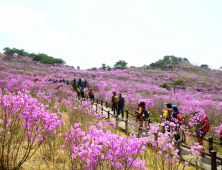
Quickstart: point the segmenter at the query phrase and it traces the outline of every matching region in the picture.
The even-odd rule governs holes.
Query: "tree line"
[[[24,57],[32,58],[33,61],[38,61],[42,63],[49,64],[59,64],[64,65],[65,63],[65,61],[59,58],[55,58],[51,56],[49,56],[46,54],[42,53],[38,53],[38,54],[26,52],[24,49],[21,49],[13,48],[6,47],[3,49],[5,56],[6,54],[5,58],[7,59],[11,59],[15,57],[15,56],[19,57],[23,56]]]

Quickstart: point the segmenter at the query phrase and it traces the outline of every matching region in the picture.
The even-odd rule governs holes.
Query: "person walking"
[[[174,130],[175,134],[174,136],[176,141],[180,140],[180,126],[181,128],[184,124],[185,125],[184,119],[183,116],[179,111],[177,105],[173,105],[172,108],[173,113],[173,117],[172,119],[173,121],[176,125],[173,130]],[[182,141],[185,142],[185,134],[183,130],[182,131]]]
[[[199,144],[200,145],[202,146],[202,151],[204,151],[203,141],[204,137],[206,134],[207,133],[209,132],[210,128],[209,119],[208,121],[208,116],[204,113],[194,112],[194,117],[197,122],[196,121],[197,125],[196,129],[197,133],[197,136]],[[205,156],[203,153],[202,156]]]
[[[81,87],[80,91],[82,99],[83,98],[85,98],[85,92],[84,87]]]
[[[79,98],[80,96],[80,88],[78,87],[77,86],[76,91]]]
[[[118,111],[117,115],[119,116],[120,114],[120,110],[122,113],[122,120],[124,118],[124,114],[123,110],[124,104],[124,98],[123,98],[121,93],[119,94],[118,103]]]
[[[147,107],[145,107],[145,102],[141,101],[143,102],[140,102],[140,106],[141,105],[138,111],[138,112],[140,119],[140,127],[143,127],[143,125],[147,118],[148,120],[149,116],[149,113]],[[145,125],[146,127],[146,124]]]
[[[114,111],[114,115],[117,113],[118,109],[117,110],[118,99],[118,95],[117,97],[116,92],[113,92],[112,101],[112,110]]]
[[[166,121],[171,121],[172,115],[173,117],[172,104],[170,103],[165,103],[165,110],[163,115],[163,119],[164,117]],[[167,131],[170,132],[170,128],[169,125],[166,125],[164,128],[164,132],[167,127]]]
[[[89,98],[92,100],[94,100],[94,94],[92,90],[91,88],[88,94]]]

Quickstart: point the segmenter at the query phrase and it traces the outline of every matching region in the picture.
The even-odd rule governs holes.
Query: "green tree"
[[[6,47],[3,49],[4,53],[5,54],[9,56],[11,56],[12,59],[13,57],[14,56],[16,52],[15,48],[11,49],[8,47]]]
[[[126,67],[128,63],[123,60],[120,60],[114,64],[114,67],[119,68],[126,68]]]
[[[65,61],[59,58],[54,58],[54,63],[59,64],[60,64],[64,65],[65,63]]]
[[[105,70],[107,69],[106,63],[105,65],[104,62],[102,65],[102,69]]]
[[[184,85],[184,81],[180,79],[178,80],[173,81],[172,85],[173,85],[174,90],[174,94],[176,92],[176,88],[179,88],[179,86],[183,86]],[[185,88],[184,86],[183,89]]]
[[[205,68],[209,68],[210,67],[206,64],[202,64],[201,67]]]

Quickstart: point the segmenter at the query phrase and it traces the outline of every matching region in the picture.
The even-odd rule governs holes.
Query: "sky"
[[[0,52],[3,52],[4,47],[23,49],[28,52],[43,53],[56,58],[62,58],[67,64],[75,67],[80,66],[81,70],[94,67],[101,67],[102,62],[112,67],[118,60],[125,60],[129,66],[140,66],[147,65],[160,59],[167,55],[171,55],[188,58],[190,62],[197,65],[204,64],[208,64],[212,68],[217,69],[222,66],[222,0],[116,0],[37,0],[0,0]]]

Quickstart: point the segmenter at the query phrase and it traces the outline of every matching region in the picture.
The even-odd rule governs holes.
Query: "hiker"
[[[65,83],[65,79],[63,78],[62,82],[63,80],[63,83]]]
[[[79,78],[78,86],[81,86],[82,85],[81,78]]]
[[[85,93],[84,87],[81,87],[80,91],[82,99],[83,98],[85,98],[84,92]]]
[[[94,92],[93,94],[92,89],[90,89],[90,93],[89,91],[88,95],[91,100],[94,100]]]
[[[174,136],[176,141],[180,140],[180,133],[179,135],[180,131],[180,127],[184,125],[185,125],[184,119],[183,116],[179,111],[177,105],[173,105],[172,108],[173,114],[173,118],[172,116],[173,121],[176,125],[176,127],[174,127],[174,130],[176,134]],[[182,141],[186,142],[185,141],[185,134],[186,133],[182,132]]]
[[[66,79],[66,84],[69,85],[70,84],[68,79],[67,81]]]
[[[165,103],[165,110],[163,116],[164,119],[165,117],[166,121],[171,121],[171,118],[173,114],[172,108],[172,104],[170,103]],[[168,125],[167,129],[169,129],[166,131],[170,132],[170,128],[168,124],[167,127]],[[166,125],[164,128],[164,132],[165,130]]]
[[[76,91],[79,98],[80,96],[80,88],[78,87],[77,86]]]
[[[200,145],[202,146],[202,151],[204,151],[203,141],[204,137],[205,136],[208,131],[209,133],[210,127],[210,125],[208,120],[208,116],[206,114],[202,114],[198,112],[194,112],[194,116],[196,116],[197,120],[197,136],[199,144]],[[204,156],[204,154],[201,155]]]
[[[121,93],[119,94],[118,103],[118,111],[117,115],[119,116],[120,114],[120,110],[122,113],[122,120],[124,118],[124,114],[123,110],[124,104],[124,98],[123,98]]]
[[[143,102],[140,102],[140,106],[138,112],[137,112],[139,116],[140,120],[140,127],[143,127],[143,122],[147,122],[146,121],[146,119],[150,118],[149,117],[149,114],[148,109],[149,108],[145,107],[145,102],[141,101]],[[147,127],[146,123],[145,123],[146,129]]]
[[[116,92],[113,92],[112,101],[112,109],[114,112],[114,116],[117,111],[118,97],[116,94]]]
[[[60,79],[60,84],[62,81],[62,79]]]

